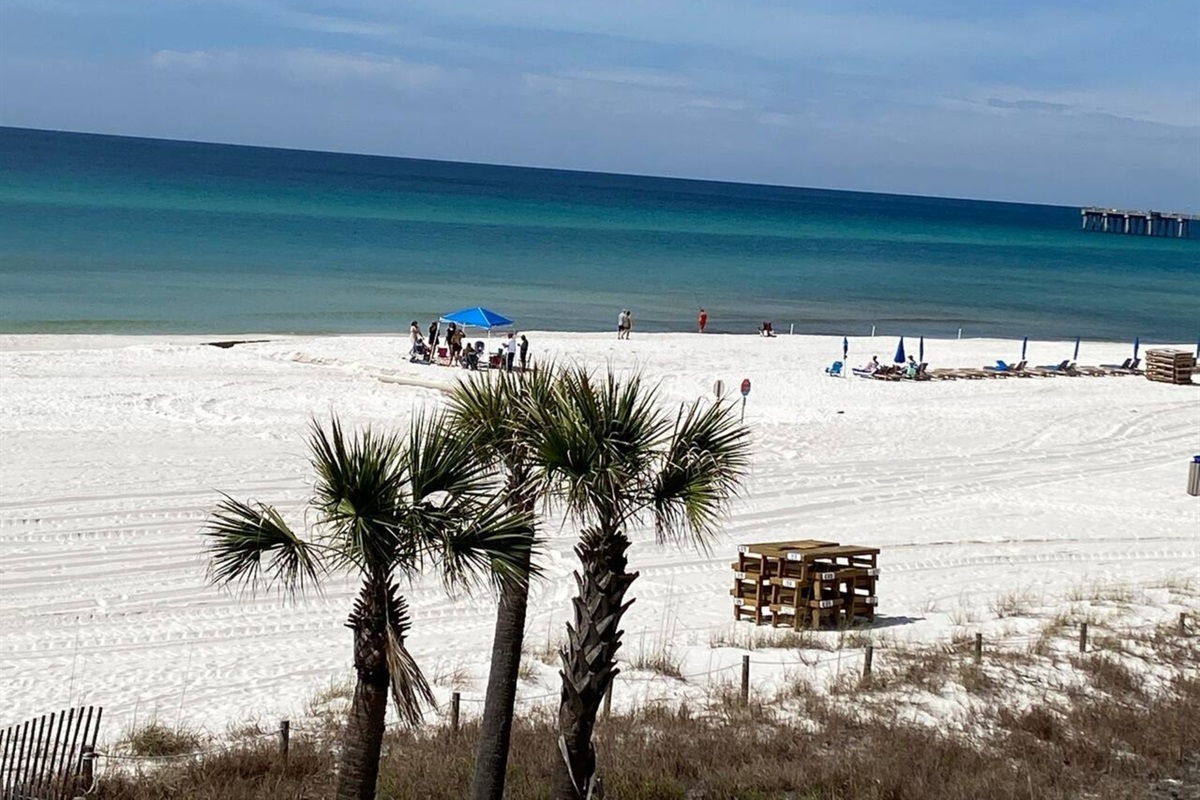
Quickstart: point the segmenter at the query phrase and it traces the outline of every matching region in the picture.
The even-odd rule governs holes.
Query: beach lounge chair
[[[917,367],[914,374],[911,377],[906,374],[904,375],[905,379],[921,381],[922,380],[930,380],[933,376],[927,371],[928,363],[926,362],[921,362]]]
[[[1029,377],[1025,370],[1027,365],[1027,361],[1021,361],[1016,364],[1010,364],[998,359],[995,366],[984,366],[982,369],[990,373],[994,373],[998,376],[1014,376]]]
[[[1139,358],[1126,359],[1121,365],[1101,365],[1101,368],[1107,371],[1107,374],[1114,375],[1142,375],[1145,371],[1138,369],[1141,359]]]
[[[1049,376],[1072,375],[1077,375],[1074,363],[1068,360],[1064,360],[1056,365],[1045,365],[1032,368],[1028,370],[1031,374],[1045,377]]]
[[[832,377],[842,377],[843,373],[842,371],[844,364],[842,361],[834,361],[831,366],[825,369],[826,374]]]

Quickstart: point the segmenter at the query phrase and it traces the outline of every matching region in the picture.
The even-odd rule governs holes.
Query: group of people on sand
[[[413,320],[410,326],[410,344],[409,358],[411,362],[431,364],[435,363],[451,366],[455,365],[474,370],[479,369],[486,347],[482,340],[464,346],[465,330],[454,322],[449,322],[445,335],[445,346],[441,348],[440,324],[438,320],[431,322],[428,329],[428,340],[423,335],[418,321]],[[519,358],[519,365],[522,372],[527,368],[529,344],[527,337],[522,333],[518,338],[515,331],[509,331],[506,339],[495,354],[506,371],[512,372]]]
[[[912,355],[907,355],[907,361],[902,365],[884,365],[879,362],[877,354],[871,360],[862,367],[859,371],[867,374],[873,374],[884,371],[894,372],[902,372],[905,378],[915,378],[921,366],[915,360]]]

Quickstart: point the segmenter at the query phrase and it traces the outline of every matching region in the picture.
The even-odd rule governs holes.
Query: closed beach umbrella
[[[848,352],[848,338],[844,336],[843,341],[843,361],[847,360]]]
[[[906,357],[904,345],[904,339],[902,335],[899,341],[897,350],[894,358],[894,362],[900,364],[904,363],[906,361]]]
[[[1135,340],[1133,348],[1133,358],[1137,359],[1139,350],[1140,342],[1140,337],[1135,337]]]
[[[918,361],[924,362],[924,345],[923,336],[921,336],[919,340],[919,352]]]
[[[1080,341],[1081,337],[1077,336],[1074,348],[1073,361],[1078,360],[1079,355]]]
[[[1022,361],[1026,360],[1026,355],[1028,340],[1027,336],[1023,338],[1021,354],[1021,359]]]

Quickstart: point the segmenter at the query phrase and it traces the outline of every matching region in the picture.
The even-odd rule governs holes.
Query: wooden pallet
[[[875,587],[879,572],[877,564],[878,548],[844,545],[822,540],[799,540],[743,545],[738,547],[738,560],[731,565],[734,571],[734,620],[751,619],[757,624],[798,628],[847,625],[857,619],[873,620],[877,603]]]
[[[1163,348],[1146,350],[1145,376],[1148,380],[1182,385],[1191,383],[1196,360],[1190,352],[1183,350]]]

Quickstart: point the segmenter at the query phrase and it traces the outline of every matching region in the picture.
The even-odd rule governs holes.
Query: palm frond
[[[677,540],[688,533],[702,548],[713,533],[731,498],[735,495],[748,468],[750,447],[748,429],[738,421],[733,404],[698,401],[679,411],[670,440],[662,455],[662,462],[653,483],[651,502],[657,538]]]
[[[318,573],[324,571],[318,548],[295,534],[275,509],[260,503],[252,505],[235,500],[225,494],[225,499],[217,506],[205,527],[209,554],[208,579],[214,584],[234,584],[243,589],[277,586],[293,596],[311,586],[319,586]]]
[[[331,421],[328,432],[314,421],[311,426],[310,445],[313,465],[317,475],[313,505],[318,512],[330,547],[339,557],[339,566],[353,564],[367,572],[389,572],[394,564],[410,556],[403,540],[397,534],[398,513],[404,491],[403,442],[396,434],[380,435],[367,428],[353,436],[348,436],[335,415]]]
[[[497,587],[503,583],[523,583],[541,574],[541,568],[532,563],[534,552],[539,543],[534,528],[535,519],[532,514],[517,510],[502,494],[487,504],[477,503],[452,525],[444,527],[439,555],[442,578],[448,591],[460,586],[471,587],[486,581]]]
[[[474,444],[469,437],[459,435],[448,415],[441,413],[429,415],[420,414],[413,420],[403,461],[407,488],[414,506],[441,505],[444,501],[487,496],[495,493],[498,485],[488,464],[482,462],[476,456]]]
[[[541,412],[536,436],[537,462],[573,514],[585,522],[605,519],[607,524],[620,526],[635,511],[653,470],[657,449],[670,431],[669,422],[656,408],[657,390],[646,386],[639,375],[622,380],[610,370],[604,378],[597,380],[583,367],[561,371],[553,401]]]
[[[431,688],[419,667],[403,643],[410,627],[406,600],[397,596],[399,612],[388,620],[386,653],[391,693],[401,723],[411,728],[419,726],[423,719],[423,707],[436,705]]]

